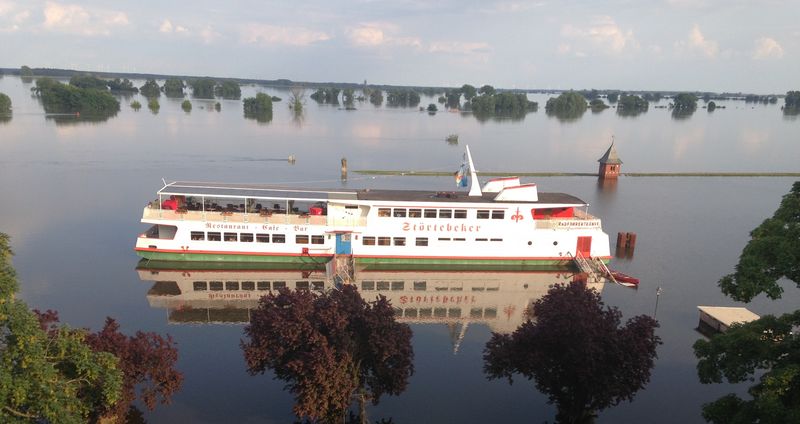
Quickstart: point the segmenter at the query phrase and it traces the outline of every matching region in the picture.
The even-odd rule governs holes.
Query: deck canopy
[[[286,199],[316,201],[341,200],[356,200],[357,196],[355,191],[333,191],[300,189],[293,187],[284,187],[256,184],[235,184],[200,182],[171,182],[158,191],[158,195],[194,196],[198,197],[231,198],[272,199]]]

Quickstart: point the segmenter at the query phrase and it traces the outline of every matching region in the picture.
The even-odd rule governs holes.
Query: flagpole
[[[477,173],[474,166],[469,148],[467,144],[466,151],[470,174],[470,187],[469,196],[482,196],[482,192],[480,188],[480,184],[477,178]]]

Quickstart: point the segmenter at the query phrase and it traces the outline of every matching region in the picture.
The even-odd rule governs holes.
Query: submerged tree
[[[189,84],[192,89],[192,96],[196,98],[203,98],[210,99],[214,98],[216,82],[214,79],[208,78],[201,78],[189,81]]]
[[[175,97],[180,98],[184,97],[184,91],[185,85],[181,79],[174,78],[170,78],[165,81],[161,89],[167,97]]]
[[[231,80],[225,80],[215,86],[214,90],[214,94],[219,97],[226,99],[230,99],[237,100],[241,98],[241,89],[237,81]]]
[[[535,382],[537,389],[548,395],[549,401],[558,407],[557,421],[561,423],[591,423],[596,413],[626,400],[632,400],[636,392],[644,387],[649,380],[660,339],[655,333],[658,324],[652,317],[641,315],[630,319],[621,327],[621,312],[615,307],[605,307],[598,293],[587,288],[585,283],[577,282],[567,285],[555,285],[531,307],[535,320],[529,319],[510,335],[493,333],[484,351],[484,371],[490,379],[507,378],[511,384],[515,373]]]
[[[545,106],[545,110],[548,115],[556,117],[561,120],[573,120],[581,117],[587,108],[587,103],[585,98],[579,93],[572,91],[561,93],[558,97],[548,99]]]
[[[413,371],[411,339],[411,330],[407,325],[396,322],[391,304],[382,296],[371,302],[366,302],[351,284],[340,289],[321,294],[299,290],[293,292],[285,289],[262,298],[257,309],[251,314],[251,322],[244,330],[246,338],[241,344],[249,372],[253,375],[272,371],[278,379],[285,381],[289,390],[295,397],[294,411],[296,415],[316,421],[328,422],[339,421],[357,395],[362,402],[367,401],[377,404],[383,394],[398,395],[404,390]]]
[[[783,110],[784,114],[800,114],[800,91],[787,91],[785,98],[785,104]]]
[[[709,340],[698,340],[693,347],[699,360],[697,368],[702,383],[721,383],[724,379],[731,383],[758,380],[748,391],[752,399],[743,399],[735,394],[730,394],[703,406],[703,418],[714,423],[777,423],[800,422],[800,335],[797,330],[800,326],[800,310],[777,317],[768,315],[746,324],[734,324],[726,333],[715,335]],[[751,232],[751,239],[743,250],[734,273],[723,277],[719,282],[722,292],[737,300],[748,302],[761,293],[772,299],[780,298],[783,291],[777,281],[782,278],[792,280],[800,287],[800,182],[795,182],[790,192],[784,196],[777,211]]]
[[[12,111],[12,103],[10,97],[4,93],[0,92],[0,116],[6,115],[10,115]]]
[[[184,100],[181,105],[182,109],[187,113],[191,112],[192,108],[192,103],[188,100]]]
[[[695,95],[688,93],[680,93],[674,97],[672,105],[673,109],[672,111],[673,117],[685,117],[690,115],[695,112],[697,105],[697,98]]]
[[[41,78],[36,80],[36,86],[33,91],[40,99],[47,113],[78,113],[96,116],[102,116],[106,117],[115,115],[120,109],[120,102],[105,89],[83,88],[77,86],[64,84],[49,78]]]
[[[641,97],[634,95],[622,95],[617,104],[617,113],[622,116],[635,116],[648,111],[649,107],[649,102]]]
[[[254,119],[260,122],[268,122],[272,120],[272,114],[273,110],[271,97],[264,93],[257,93],[255,97],[245,98],[243,102],[244,117]]]
[[[156,98],[160,96],[161,92],[160,88],[157,83],[154,79],[148,79],[139,90],[141,94],[148,98]]]

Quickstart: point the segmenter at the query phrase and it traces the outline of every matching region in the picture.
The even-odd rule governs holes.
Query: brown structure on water
[[[621,164],[623,163],[620,159],[614,146],[614,142],[612,141],[611,145],[602,157],[598,159],[599,167],[598,175],[600,179],[617,179],[620,174]]]

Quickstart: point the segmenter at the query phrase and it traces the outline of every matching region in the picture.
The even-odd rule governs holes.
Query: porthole
[[[556,242],[555,240],[553,243],[554,246],[557,246],[558,244],[557,240]]]
[[[528,241],[527,243],[530,247],[532,245],[532,241]]]

